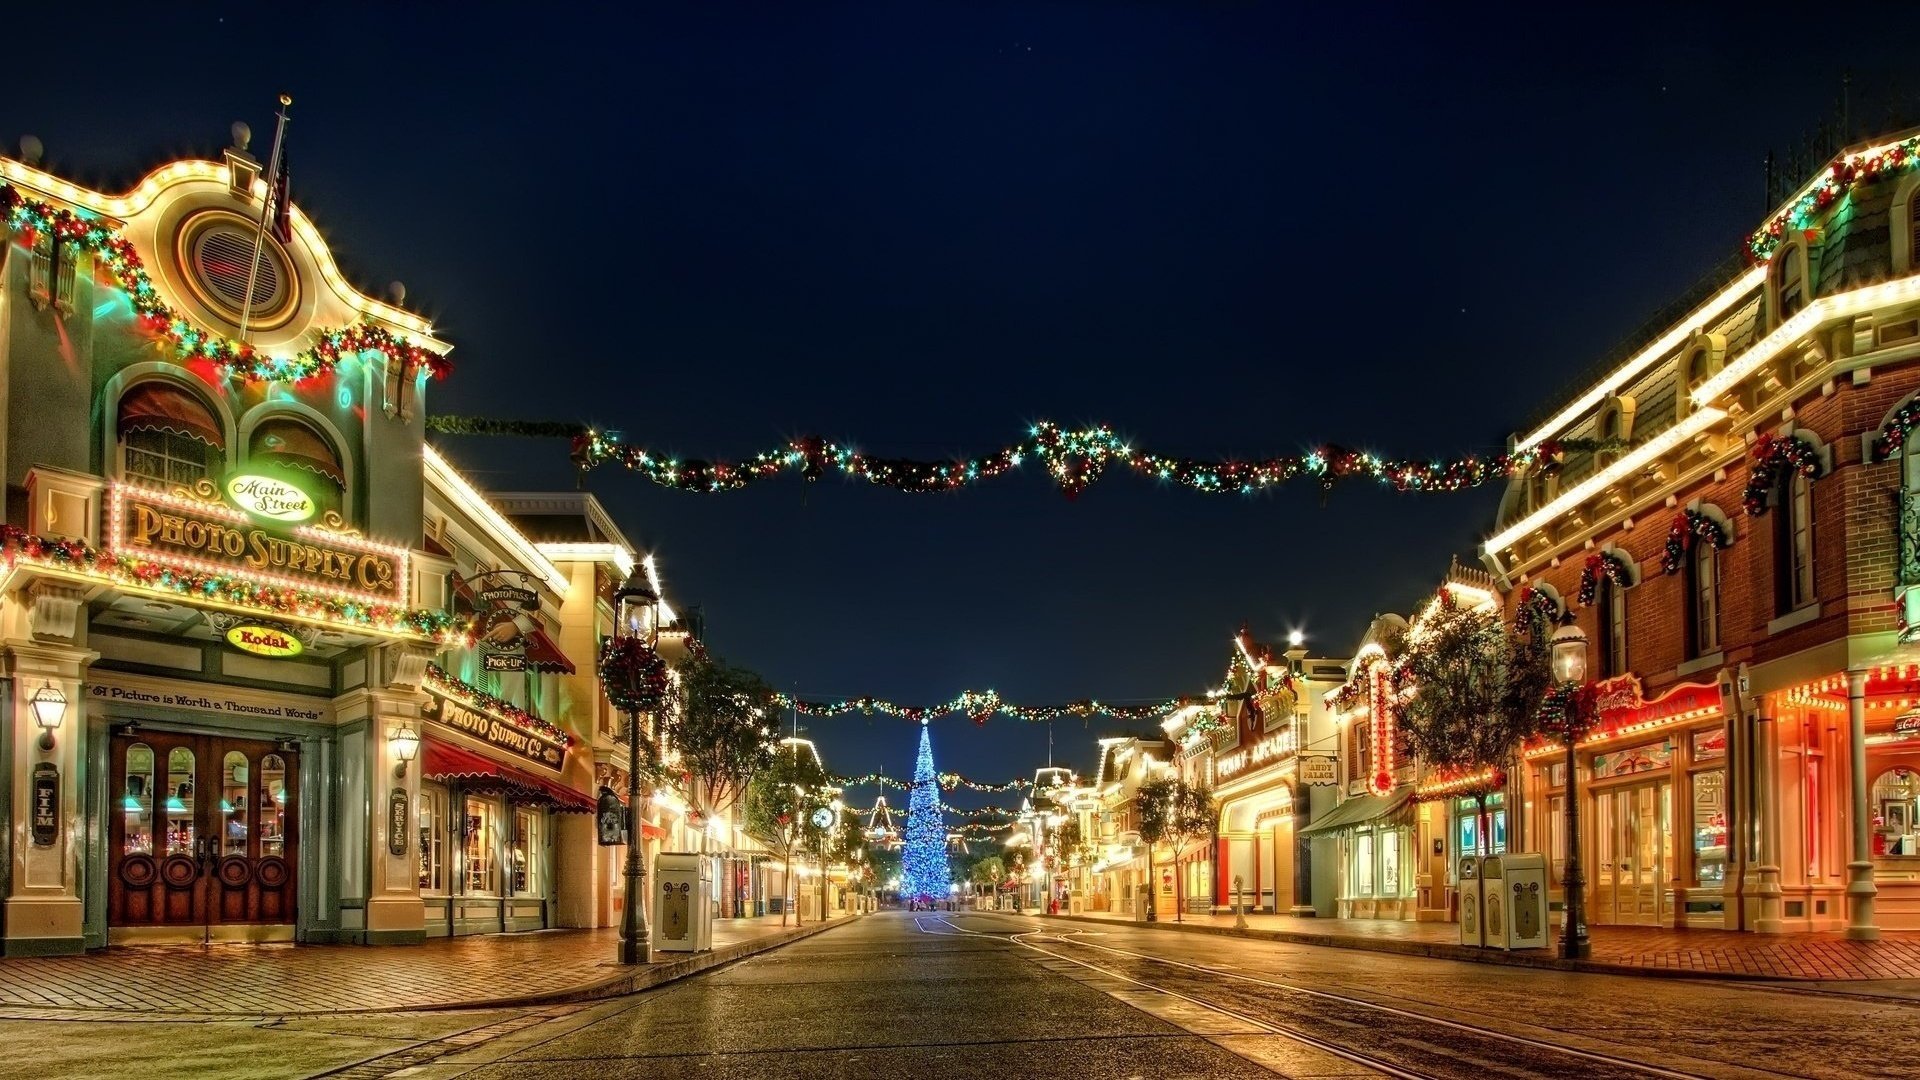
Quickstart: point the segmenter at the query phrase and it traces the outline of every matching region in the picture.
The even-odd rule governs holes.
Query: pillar
[[[1779,852],[1780,846],[1778,772],[1778,725],[1769,709],[1755,711],[1754,748],[1756,766],[1754,770],[1754,800],[1758,833],[1758,863],[1756,877],[1757,915],[1754,928],[1760,933],[1778,933],[1783,931],[1781,876]]]
[[[1866,671],[1849,671],[1847,675],[1849,728],[1852,858],[1848,865],[1846,937],[1853,940],[1878,940],[1880,933],[1875,921],[1875,899],[1877,895],[1871,851],[1872,820],[1870,816],[1866,752],[1865,707],[1864,692],[1867,675]]]
[[[1751,763],[1747,727],[1742,721],[1739,699],[1723,685],[1722,700],[1727,746],[1725,803],[1728,815],[1727,864],[1722,886],[1723,928],[1730,930],[1745,929],[1747,922],[1744,907],[1749,866],[1748,851],[1748,823],[1751,819],[1750,791]]]
[[[83,852],[88,834],[84,793],[88,704],[83,687],[84,673],[97,654],[69,645],[14,641],[9,644],[11,678],[6,684],[5,712],[12,840],[10,885],[5,901],[3,952],[7,957],[83,953],[84,949]],[[42,731],[30,702],[35,692],[50,686],[64,694],[68,704],[49,751],[40,747]],[[36,788],[52,784],[50,805],[37,805]]]
[[[394,691],[371,691],[366,694],[365,760],[368,764],[370,866],[363,935],[366,944],[416,944],[425,940],[424,908],[418,884],[419,839],[417,826],[422,760],[403,763],[394,752],[390,737],[404,726],[421,731],[420,700],[418,694]]]

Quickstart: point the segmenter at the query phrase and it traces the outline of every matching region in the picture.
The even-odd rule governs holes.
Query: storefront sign
[[[369,602],[404,606],[407,601],[406,551],[311,527],[297,527],[285,532],[258,526],[248,514],[221,503],[154,491],[134,485],[116,484],[114,488],[109,520],[113,549],[120,555],[174,562],[217,572],[245,573],[303,588],[324,589]]]
[[[1893,734],[1902,739],[1920,736],[1920,712],[1909,712],[1896,717],[1893,722]]]
[[[1330,754],[1309,754],[1298,757],[1298,776],[1301,783],[1312,786],[1337,786],[1339,782],[1338,756]]]
[[[1263,738],[1251,746],[1219,757],[1216,763],[1216,778],[1221,781],[1226,781],[1251,768],[1282,759],[1293,754],[1297,747],[1294,729],[1289,728]]]
[[[295,524],[310,520],[318,510],[313,498],[298,487],[281,479],[249,474],[240,474],[228,478],[225,488],[229,501],[252,516],[282,523]]]
[[[130,679],[125,683],[91,683],[88,687],[89,697],[98,702],[217,713],[224,715],[271,719],[284,719],[323,723],[332,721],[330,709],[324,704],[310,705],[287,696],[268,693],[251,693],[215,684],[170,684],[157,681],[136,683]]]
[[[391,789],[389,800],[388,841],[389,853],[394,856],[404,856],[408,849],[408,833],[411,826],[411,818],[409,801],[406,788],[397,786]]]
[[[423,714],[427,720],[439,723],[524,759],[558,772],[564,766],[565,747],[543,735],[490,715],[451,699],[430,686]]]
[[[526,669],[528,637],[533,628],[529,614],[540,610],[539,592],[527,585],[533,578],[522,571],[490,571],[473,575],[464,582],[479,615],[480,655],[483,669],[490,671],[521,671]]]
[[[225,636],[227,643],[247,653],[272,658],[285,658],[298,657],[305,649],[299,639],[284,629],[256,624],[239,624],[227,630]]]
[[[31,841],[35,847],[52,847],[57,841],[60,799],[58,767],[53,764],[44,762],[35,766],[32,776],[31,823]]]

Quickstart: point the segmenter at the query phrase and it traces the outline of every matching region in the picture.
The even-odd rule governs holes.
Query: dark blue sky
[[[1899,89],[1895,52],[1914,31],[1803,33],[1822,13],[1726,20],[1610,7],[1604,15],[1443,16],[1353,5],[1302,15],[1268,4],[1176,3],[815,5],[644,4],[620,13],[569,15],[564,5],[455,16],[391,7],[181,4],[166,9],[164,48],[148,52],[139,16],[87,8],[102,62],[49,59],[64,75],[12,81],[0,104],[0,132],[40,134],[56,170],[93,183],[122,183],[171,155],[217,153],[234,118],[250,120],[264,151],[275,92],[293,93],[294,194],[369,292],[396,277],[456,346],[457,373],[428,392],[436,411],[596,422],[685,457],[740,457],[809,431],[910,457],[980,453],[1017,438],[1031,420],[1106,421],[1155,450],[1210,456],[1288,453],[1325,440],[1405,455],[1490,450],[1647,316],[1729,253],[1764,214],[1762,160],[1819,122],[1852,68],[1859,126],[1876,126]],[[1405,609],[1488,529],[1497,492],[1411,498],[1349,485],[1324,502],[1311,484],[1254,500],[1162,490],[1116,471],[1072,503],[1034,470],[953,496],[907,496],[847,481],[776,481],[730,497],[678,495],[607,469],[589,480],[638,541],[657,551],[672,594],[704,606],[715,648],[801,694],[940,700],[969,685],[1032,701],[1153,698],[1201,690],[1224,671],[1230,633],[1245,619],[1263,637],[1302,627],[1318,651],[1344,657],[1374,612]],[[1044,728],[949,719],[935,731],[940,765],[991,779],[1028,774],[1047,754]],[[563,444],[463,439],[441,444],[487,487],[571,486]],[[836,770],[910,772],[916,734],[903,721],[853,718],[807,724]],[[1057,756],[1086,768],[1098,724],[1058,726]]]

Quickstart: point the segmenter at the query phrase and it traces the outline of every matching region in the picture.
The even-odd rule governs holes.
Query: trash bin
[[[1486,945],[1508,950],[1548,947],[1549,941],[1545,855],[1535,853],[1521,853],[1489,858],[1487,862],[1498,866],[1482,876],[1486,879]],[[1497,893],[1494,883],[1496,874],[1500,883]]]
[[[1503,896],[1505,856],[1495,855],[1481,858],[1480,874],[1482,940],[1478,944],[1487,947],[1504,947],[1506,918],[1506,907]]]
[[[698,952],[711,950],[712,917],[710,860],[698,853],[662,852],[655,857],[655,898],[652,933],[655,948],[663,952]]]
[[[1485,896],[1481,870],[1482,859],[1475,855],[1464,855],[1460,857],[1458,879],[1461,941],[1463,945],[1484,946],[1486,942],[1482,909]]]

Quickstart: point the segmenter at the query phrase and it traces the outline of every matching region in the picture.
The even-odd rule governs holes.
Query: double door
[[[1674,855],[1672,838],[1671,783],[1664,779],[1601,790],[1595,794],[1592,828],[1594,858],[1589,878],[1592,891],[1588,915],[1592,923],[1669,926],[1672,900],[1670,884]]]
[[[180,937],[210,939],[240,926],[291,926],[295,919],[295,871],[298,864],[298,754],[268,742],[170,732],[145,730],[113,736],[110,753],[109,872],[109,926],[114,928],[179,927]]]

